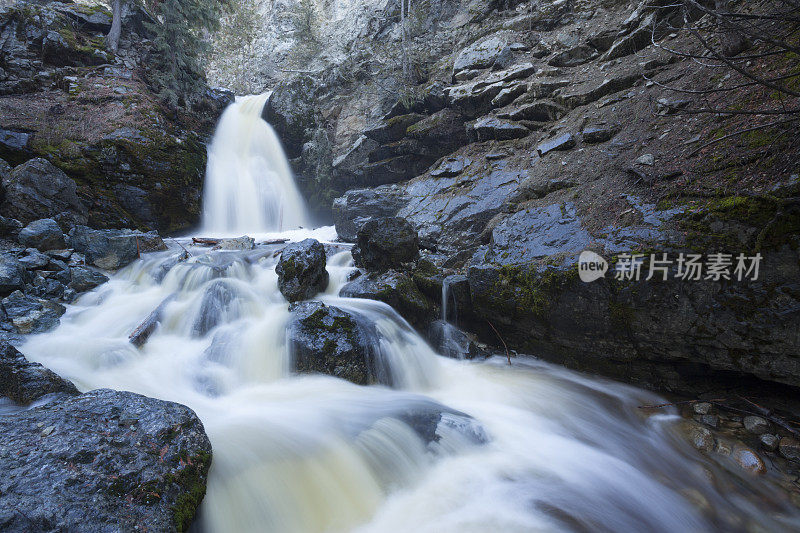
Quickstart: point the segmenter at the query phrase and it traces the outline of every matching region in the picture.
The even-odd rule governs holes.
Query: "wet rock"
[[[356,245],[352,251],[355,264],[369,270],[381,271],[416,260],[419,255],[419,240],[416,230],[407,220],[401,217],[386,217],[371,219],[363,224],[358,232]]]
[[[15,240],[17,240],[19,233],[23,226],[22,223],[15,219],[0,216],[0,237]]]
[[[483,426],[468,415],[444,406],[432,402],[419,405],[393,416],[406,423],[422,440],[432,451],[437,451],[435,445],[443,438],[451,438],[456,434],[468,444],[478,445],[487,443],[489,439]]]
[[[591,144],[601,143],[609,140],[614,137],[619,130],[619,127],[615,125],[606,125],[599,124],[595,125],[590,125],[584,128],[582,132],[582,138],[584,142]]]
[[[356,316],[341,309],[315,301],[294,303],[290,307],[292,317],[287,328],[287,341],[296,371],[300,373],[317,373],[329,375],[362,385],[377,383],[390,384],[389,376],[382,374],[377,366],[373,349],[377,344],[377,333],[364,322],[357,320]]]
[[[204,496],[211,459],[211,445],[197,416],[187,407],[130,393],[101,389],[58,400],[36,408],[0,418],[0,438],[4,452],[0,456],[0,465],[6,480],[17,479],[25,482],[6,483],[0,498],[0,521],[6,529],[14,531],[75,529],[78,524],[83,531],[119,531],[187,531]]]
[[[759,440],[763,448],[770,451],[775,451],[778,447],[780,439],[777,435],[765,433],[760,436]]]
[[[412,277],[408,274],[392,271],[380,273],[373,273],[361,276],[342,287],[339,295],[343,297],[362,298],[381,301],[389,305],[411,324],[421,328],[434,318],[434,306],[422,293]]]
[[[98,286],[107,282],[109,278],[103,274],[89,267],[83,266],[70,267],[70,278],[69,287],[73,289],[78,293],[86,292],[95,288]]]
[[[485,350],[481,349],[468,335],[456,327],[443,320],[435,320],[431,325],[429,329],[428,338],[435,351],[441,355],[456,359],[472,359],[478,357],[485,357],[488,355]]]
[[[12,256],[5,254],[0,254],[0,294],[8,294],[18,289],[24,288],[26,282],[29,278],[24,265]]]
[[[713,409],[713,405],[708,402],[698,402],[693,404],[693,412],[698,415],[707,415],[712,413]]]
[[[363,134],[381,144],[398,141],[406,135],[406,131],[408,127],[422,120],[426,116],[416,113],[412,113],[394,117],[382,123],[376,127],[365,131]]]
[[[501,107],[511,103],[518,97],[526,92],[527,88],[527,83],[518,83],[503,89],[492,99],[491,103],[493,107]]]
[[[151,228],[158,227],[158,218],[154,212],[154,208],[149,199],[148,193],[144,190],[135,186],[123,184],[118,184],[113,189],[115,195],[120,205],[136,219]]]
[[[541,158],[552,151],[564,151],[572,148],[577,144],[571,133],[567,133],[542,143],[537,148],[537,152]]]
[[[47,394],[64,394],[75,395],[79,393],[74,385],[38,363],[29,362],[23,354],[7,343],[0,341],[0,397],[6,397],[18,404],[26,405]]]
[[[731,456],[741,468],[755,474],[763,474],[767,471],[764,462],[758,454],[748,447],[741,445],[736,445],[733,450]]]
[[[461,71],[469,69],[485,69],[491,67],[506,47],[508,43],[502,36],[494,35],[479,41],[462,50],[455,59],[453,70],[454,75]]]
[[[50,330],[59,324],[61,315],[65,312],[64,306],[52,301],[39,299],[24,295],[21,291],[15,291],[1,301],[4,310],[17,332],[22,334],[39,333]]]
[[[706,428],[693,423],[687,423],[685,426],[685,432],[691,443],[698,450],[705,452],[713,451],[715,447],[715,439],[711,431]]]
[[[76,226],[70,231],[69,240],[70,246],[85,256],[87,262],[102,269],[115,270],[124,267],[139,257],[141,253],[152,251],[167,250],[166,246],[156,232],[143,233],[127,229],[119,230],[96,230],[83,226]]]
[[[770,428],[769,422],[763,418],[758,416],[745,416],[742,421],[745,428],[748,432],[759,435],[767,432]]]
[[[379,143],[362,134],[345,153],[333,160],[332,165],[334,170],[341,172],[352,172],[357,170],[359,166],[367,162],[370,154],[379,147]]]
[[[66,247],[63,233],[60,227],[56,221],[52,219],[41,219],[32,222],[22,229],[19,234],[19,239],[21,243],[29,247],[35,248],[41,251],[46,251],[56,249],[62,249]]]
[[[363,224],[370,219],[395,216],[398,212],[407,202],[403,193],[397,189],[386,187],[374,189],[356,189],[348,191],[341,197],[333,201],[333,216],[337,233],[340,240],[347,242],[356,242],[357,234]]]
[[[44,268],[51,262],[51,257],[40,252],[34,248],[29,248],[25,250],[25,255],[20,257],[19,262],[28,270],[36,270]]]
[[[310,132],[314,131],[316,123],[315,118],[314,93],[316,84],[310,76],[300,75],[282,81],[276,86],[264,107],[262,114],[263,118],[274,127],[281,140],[289,158],[295,158],[301,155],[303,145],[310,139]]]
[[[478,141],[491,140],[507,140],[525,137],[530,134],[530,130],[520,124],[514,122],[491,116],[487,116],[479,119],[469,126],[473,138]]]
[[[19,165],[10,172],[3,181],[5,197],[0,207],[0,211],[4,216],[14,218],[25,224],[41,219],[61,215],[81,224],[87,220],[87,209],[78,197],[76,183],[60,170],[44,159],[36,158]]]
[[[214,249],[225,250],[251,250],[255,248],[255,239],[248,236],[240,236],[242,237],[221,239]]]
[[[313,239],[306,239],[297,243],[292,243],[284,248],[276,268],[279,289],[286,299],[290,302],[309,299],[318,293],[324,291],[328,285],[329,277],[326,268],[326,259],[324,245]]]
[[[697,421],[710,427],[715,428],[719,427],[719,423],[720,421],[718,415],[697,415],[695,418]]]
[[[781,455],[790,460],[796,461],[800,461],[800,441],[799,441],[792,437],[784,437],[779,440],[778,448]]]
[[[235,280],[225,278],[214,280],[207,284],[202,297],[192,327],[192,335],[197,336],[203,336],[218,326],[237,319],[241,316],[241,307],[240,294],[237,289]]]

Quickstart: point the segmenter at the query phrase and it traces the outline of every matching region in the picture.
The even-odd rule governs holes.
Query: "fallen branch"
[[[196,237],[192,237],[192,242],[195,244],[205,245],[212,246],[219,244],[220,240],[221,239]]]
[[[498,331],[491,322],[487,319],[487,322],[495,333],[503,345],[506,353],[508,364],[511,365],[511,358],[509,350],[505,342],[502,337]]]

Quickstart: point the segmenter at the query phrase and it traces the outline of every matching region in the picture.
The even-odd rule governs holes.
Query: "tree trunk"
[[[118,49],[118,45],[121,33],[122,15],[123,0],[112,0],[112,23],[111,28],[106,38],[107,48],[112,52],[116,53]]]

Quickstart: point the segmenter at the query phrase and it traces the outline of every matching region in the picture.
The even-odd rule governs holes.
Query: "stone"
[[[12,160],[16,159],[21,155],[29,154],[29,145],[31,137],[30,132],[8,130],[0,128],[0,155],[7,156]]]
[[[401,217],[385,217],[371,219],[363,224],[357,234],[356,246],[352,250],[355,265],[371,270],[380,271],[399,266],[417,259],[419,255],[419,240],[416,230],[407,220]]]
[[[42,269],[48,265],[51,261],[50,257],[34,248],[27,248],[24,256],[19,257],[19,262],[28,270],[35,270]]]
[[[18,404],[26,405],[48,394],[59,394],[76,395],[80,393],[71,382],[63,379],[53,372],[39,364],[27,361],[23,354],[5,342],[0,342],[0,397],[5,397]]]
[[[63,306],[57,303],[28,296],[17,290],[2,300],[2,307],[18,333],[27,334],[44,332],[54,328],[60,323],[60,318],[66,310]]]
[[[0,212],[4,216],[14,218],[25,224],[41,219],[64,214],[78,223],[85,223],[87,219],[87,208],[78,197],[76,183],[63,172],[44,159],[34,158],[12,169],[3,181],[5,196],[0,208]]]
[[[526,127],[518,123],[491,116],[487,116],[479,119],[469,126],[474,139],[478,141],[491,140],[506,140],[526,137],[531,132]]]
[[[490,68],[508,45],[506,39],[498,35],[493,35],[479,41],[460,51],[454,62],[453,71],[454,74],[467,69],[483,69]]]
[[[447,157],[429,174],[433,177],[452,177],[461,174],[465,168],[471,164],[470,160],[463,157]]]
[[[557,54],[548,61],[548,65],[556,67],[575,67],[586,63],[598,56],[597,51],[590,44],[583,44],[563,51]]]
[[[70,396],[9,416],[0,417],[0,468],[6,480],[25,480],[4,485],[0,500],[0,524],[9,531],[30,531],[32,524],[47,524],[46,529],[57,531],[80,529],[87,531],[187,531],[204,496],[211,459],[211,446],[201,421],[189,407],[128,392],[98,389],[80,395]]]
[[[242,309],[241,292],[235,279],[225,278],[212,280],[206,286],[196,312],[192,327],[192,335],[196,337],[203,337],[218,326],[240,318]]]
[[[712,413],[713,407],[712,403],[706,402],[697,402],[693,404],[693,413],[700,415],[707,415]]]
[[[566,133],[540,144],[537,148],[537,152],[541,158],[552,151],[562,151],[571,149],[577,144],[572,134]]]
[[[215,249],[224,250],[251,250],[255,248],[255,239],[248,236],[243,236],[235,238],[229,238],[221,239],[215,247]]]
[[[16,290],[24,288],[25,284],[30,278],[23,263],[11,256],[6,254],[0,254],[0,295],[4,294],[8,294]]]
[[[361,385],[376,383],[391,385],[391,376],[387,374],[388,368],[379,367],[375,351],[378,345],[378,334],[373,325],[342,309],[315,301],[294,303],[290,306],[291,318],[287,327],[287,343],[292,357],[294,368],[298,373],[316,373],[330,375]]]
[[[765,433],[760,436],[759,440],[763,448],[769,451],[773,451],[777,450],[779,443],[780,438],[777,435]]]
[[[408,114],[397,116],[383,122],[376,127],[364,131],[365,136],[381,144],[395,142],[406,136],[406,131],[408,127],[422,120],[426,116],[416,113]]]
[[[762,474],[766,473],[766,466],[760,456],[754,450],[742,445],[736,445],[733,450],[731,456],[736,463],[742,468],[747,471],[756,474]]]
[[[78,293],[86,292],[95,288],[98,286],[107,282],[109,278],[103,274],[89,267],[83,266],[75,266],[70,268],[70,281],[68,286],[73,289]]]
[[[158,225],[158,219],[155,213],[146,191],[138,187],[125,184],[119,184],[112,188],[119,204],[141,224],[149,228],[156,228]]]
[[[768,421],[761,417],[757,416],[745,416],[743,419],[743,424],[746,430],[751,433],[759,435],[765,433],[770,429],[770,425]]]
[[[339,295],[343,297],[371,299],[386,303],[411,324],[422,329],[434,318],[434,307],[431,301],[426,298],[412,277],[409,274],[391,271],[363,275],[348,283],[341,289]]]
[[[694,447],[700,451],[707,452],[714,450],[715,446],[715,440],[713,434],[708,429],[693,423],[687,423],[685,431],[687,436]]]
[[[431,323],[428,334],[428,338],[433,348],[441,355],[456,359],[472,359],[478,357],[485,357],[489,355],[475,343],[468,335],[451,324],[443,320],[437,320]]]
[[[419,141],[425,148],[426,152],[431,158],[435,159],[450,153],[469,142],[464,125],[466,118],[457,111],[450,109],[443,109],[407,127],[406,133],[409,138]]]
[[[640,165],[649,166],[655,166],[655,159],[653,155],[648,153],[643,155],[636,159],[636,163]]]
[[[87,263],[106,270],[116,270],[129,264],[138,258],[142,253],[168,249],[156,232],[144,233],[127,229],[119,230],[96,230],[83,226],[77,225],[69,232],[69,243],[72,248],[85,256]]]
[[[719,417],[716,415],[698,415],[694,418],[701,423],[713,428],[717,428],[719,425]]]
[[[493,107],[502,107],[512,102],[527,91],[527,84],[523,83],[519,83],[503,89],[492,99],[491,103]]]
[[[0,238],[5,238],[15,240],[17,240],[19,233],[23,226],[22,223],[15,219],[0,216]]]
[[[582,132],[582,137],[583,141],[589,144],[595,144],[605,142],[613,138],[619,132],[619,127],[615,125],[606,125],[599,124],[595,125],[590,125],[585,127]]]
[[[289,158],[295,158],[301,155],[303,145],[310,140],[310,132],[314,131],[316,126],[315,93],[316,83],[309,75],[301,74],[283,80],[276,85],[262,112],[262,116],[276,131]]]
[[[792,437],[784,437],[779,440],[778,449],[781,455],[789,460],[800,461],[800,441]]]
[[[379,218],[395,216],[398,212],[407,202],[403,193],[397,189],[386,187],[374,189],[356,189],[348,191],[342,196],[334,200],[332,209],[335,226],[339,239],[346,242],[356,242],[358,231],[365,222],[373,218]]]
[[[503,118],[507,118],[513,120],[525,120],[537,122],[551,122],[559,119],[566,114],[566,110],[558,104],[549,100],[539,100],[532,103],[511,106],[510,108],[498,111],[497,116]]]
[[[41,251],[46,251],[56,249],[62,249],[66,246],[63,232],[56,221],[48,218],[34,221],[30,223],[19,232],[19,241],[26,246],[35,248]]]
[[[326,259],[324,246],[314,239],[306,239],[299,242],[290,244],[283,249],[281,256],[276,267],[276,272],[278,276],[278,286],[281,292],[289,302],[309,299],[326,289],[329,281],[329,277],[326,267]]]

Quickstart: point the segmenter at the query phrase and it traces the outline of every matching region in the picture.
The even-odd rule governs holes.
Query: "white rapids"
[[[276,254],[281,245],[262,245],[251,251],[212,251],[182,239],[166,251],[146,255],[70,305],[57,330],[31,337],[20,349],[29,357],[73,381],[83,391],[107,386],[189,405],[202,419],[214,450],[207,492],[195,527],[198,532],[367,533],[472,533],[560,531],[589,532],[780,531],[800,528],[798,513],[767,478],[756,478],[724,460],[715,463],[696,452],[676,430],[679,417],[667,407],[653,416],[638,406],[664,402],[650,393],[519,356],[509,366],[503,356],[475,363],[441,357],[387,304],[337,296],[353,268],[348,246],[328,244],[329,288],[316,298],[354,313],[377,329],[376,353],[391,372],[394,386],[358,386],[334,377],[295,374],[285,336],[290,310],[277,287]],[[241,138],[271,143],[273,134],[258,116],[264,100],[238,100],[223,116],[210,153],[204,230],[233,231],[243,227],[263,233],[302,224],[304,211],[282,156],[261,158],[263,146],[240,144]],[[128,335],[164,301],[160,325],[140,349],[129,343]],[[424,437],[407,416],[431,411],[443,413],[432,437]],[[330,227],[308,232],[298,230],[285,234],[296,241],[311,233],[322,240],[336,238]],[[265,190],[282,191],[275,203],[263,203]],[[235,128],[259,130],[256,136]],[[243,107],[260,110],[254,116]]]

